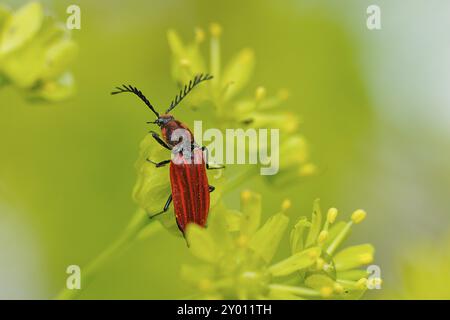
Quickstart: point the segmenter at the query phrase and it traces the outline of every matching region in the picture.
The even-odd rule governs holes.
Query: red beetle
[[[121,87],[117,87],[117,91],[111,93],[114,94],[129,92],[138,96],[150,109],[157,116],[156,120],[148,123],[157,124],[161,129],[162,139],[156,132],[150,131],[154,139],[162,146],[167,149],[172,151],[173,155],[172,160],[166,160],[156,163],[147,158],[147,160],[160,167],[170,163],[170,174],[171,188],[172,192],[167,201],[162,211],[152,215],[151,218],[166,212],[173,201],[177,224],[182,233],[185,233],[186,226],[190,223],[195,223],[201,226],[206,225],[210,204],[210,192],[214,191],[214,187],[209,185],[205,169],[219,169],[224,167],[210,167],[207,160],[207,149],[196,144],[192,133],[187,126],[175,119],[169,112],[174,109],[193,88],[203,81],[209,80],[213,78],[211,75],[205,75],[201,74],[194,77],[180,92],[171,103],[165,114],[160,115],[151,104],[147,98],[137,88],[130,85]]]

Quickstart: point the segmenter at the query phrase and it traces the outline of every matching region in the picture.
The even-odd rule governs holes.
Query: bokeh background
[[[363,208],[368,212],[368,219],[353,232],[351,243],[370,242],[376,246],[376,262],[382,269],[383,289],[369,292],[365,298],[420,298],[421,287],[415,288],[416,296],[407,288],[418,278],[425,284],[427,273],[421,273],[427,263],[428,270],[439,270],[445,282],[446,269],[433,264],[442,257],[449,264],[450,206],[448,192],[450,188],[450,36],[450,3],[444,0],[420,1],[373,1],[357,0],[335,1],[267,0],[228,1],[132,0],[84,1],[42,1],[48,11],[65,21],[67,5],[78,4],[82,11],[82,28],[72,33],[79,46],[79,55],[72,68],[77,87],[77,94],[68,101],[56,103],[30,103],[14,88],[7,87],[0,90],[0,298],[53,298],[65,284],[69,264],[85,265],[119,234],[135,210],[131,192],[136,178],[134,166],[139,143],[148,130],[145,121],[152,120],[147,110],[132,99],[116,99],[108,94],[115,85],[130,82],[141,88],[156,106],[167,105],[176,91],[170,72],[170,53],[166,35],[168,28],[176,29],[184,39],[192,39],[195,26],[207,28],[212,21],[223,26],[222,44],[224,60],[243,47],[255,49],[257,66],[247,92],[250,96],[258,86],[263,85],[272,92],[281,87],[289,89],[291,96],[283,107],[302,116],[301,130],[310,143],[312,160],[320,169],[316,176],[275,191],[259,179],[242,186],[226,199],[230,207],[239,206],[236,200],[239,190],[250,187],[263,194],[265,216],[277,210],[282,199],[292,198],[294,215],[310,215],[313,199],[320,197],[325,207],[336,206],[343,215],[349,215],[354,209]],[[179,265],[191,260],[183,240],[163,231],[152,238],[136,245],[105,268],[80,298],[148,298],[152,299],[183,298],[190,292],[179,278]],[[380,5],[382,12],[382,30],[369,31],[366,26],[366,8],[371,4]],[[450,298],[448,290],[423,285],[429,297]],[[176,115],[189,123],[203,115],[180,107]],[[27,1],[0,1],[15,9]],[[405,266],[417,269],[416,273],[405,272]],[[286,240],[282,251],[289,251]]]

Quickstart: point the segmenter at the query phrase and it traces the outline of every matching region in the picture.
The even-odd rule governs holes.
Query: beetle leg
[[[166,144],[166,142],[164,142],[156,132],[152,131],[148,132],[151,133],[153,138],[157,141],[160,145],[169,150],[171,150],[171,147]]]
[[[211,185],[209,185],[209,192],[212,193],[215,189],[215,187]]]
[[[155,162],[149,159],[147,159],[147,161],[155,165],[157,168],[162,167],[169,163],[170,163],[171,160],[170,159],[168,160],[164,160],[159,162]]]
[[[148,217],[151,219],[166,212],[167,212],[168,209],[172,201],[172,193],[168,198],[166,202],[162,211]]]
[[[202,146],[201,150],[204,151],[205,151],[205,158],[206,168],[207,170],[211,170],[222,169],[226,167],[224,165],[214,166],[214,167],[209,165],[208,158],[208,149],[204,146]]]

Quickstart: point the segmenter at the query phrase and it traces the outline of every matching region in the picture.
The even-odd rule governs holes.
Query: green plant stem
[[[76,299],[91,282],[102,268],[106,266],[110,261],[128,249],[131,245],[135,243],[137,239],[141,240],[156,233],[157,231],[161,230],[161,225],[154,220],[150,220],[144,210],[139,209],[135,214],[128,225],[120,236],[113,242],[84,268],[81,268],[81,290],[64,288],[57,296],[56,299]],[[145,237],[141,237],[141,233],[145,228]]]

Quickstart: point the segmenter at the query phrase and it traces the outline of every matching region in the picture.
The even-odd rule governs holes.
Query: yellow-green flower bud
[[[335,208],[330,208],[327,213],[327,219],[330,224],[332,224],[334,223],[336,218],[338,214],[338,210]]]
[[[266,89],[263,87],[261,86],[257,88],[255,92],[255,99],[258,101],[260,101],[264,99],[266,95]]]
[[[299,168],[299,175],[303,177],[305,177],[312,176],[316,174],[318,169],[316,165],[312,163],[306,163]]]
[[[320,232],[318,238],[318,243],[321,244],[325,243],[325,242],[328,238],[328,231],[324,230]]]
[[[344,293],[344,288],[341,284],[337,283],[335,283],[333,287],[334,292],[338,293],[336,294],[340,294]]]
[[[220,36],[222,32],[222,28],[220,24],[216,23],[212,23],[210,26],[210,32],[213,37],[220,37]]]
[[[322,297],[327,298],[331,296],[333,292],[333,288],[328,286],[321,288],[320,292]]]
[[[181,58],[183,59],[180,59],[180,66],[184,68],[186,68],[190,67],[191,63],[189,59],[185,58]]]
[[[352,221],[356,224],[357,224],[361,222],[365,219],[366,215],[366,212],[364,210],[360,209],[359,209],[355,211],[354,211],[351,217]]]
[[[290,200],[289,199],[285,199],[282,203],[281,207],[282,211],[284,211],[288,210],[291,206],[292,204]]]
[[[367,278],[362,278],[357,281],[356,286],[361,290],[363,290],[367,288],[367,280],[368,282]]]
[[[203,42],[205,38],[205,34],[204,30],[200,28],[196,28],[195,31],[195,40],[198,44],[199,43]]]

